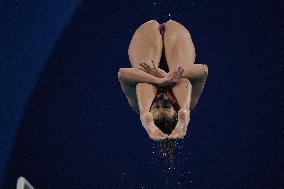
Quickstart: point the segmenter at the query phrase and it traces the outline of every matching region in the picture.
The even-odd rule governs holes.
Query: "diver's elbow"
[[[120,68],[118,72],[118,78],[121,79],[122,79],[124,75],[125,75],[124,70],[123,68]]]

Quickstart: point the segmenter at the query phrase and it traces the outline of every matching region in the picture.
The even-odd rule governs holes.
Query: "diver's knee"
[[[142,28],[155,29],[156,31],[157,27],[158,29],[160,24],[155,20],[151,20],[149,21],[148,21],[141,25],[140,28]]]
[[[167,21],[166,24],[171,24],[169,23],[177,24],[178,22],[174,20],[171,19]]]
[[[186,78],[181,78],[177,83],[178,85],[182,85],[187,87],[187,88],[192,86],[190,81]]]
[[[178,40],[176,39],[184,40],[184,36],[189,36],[191,37],[189,30],[184,26],[178,22],[173,20],[170,20],[165,23],[165,35],[169,36],[171,36],[167,38],[169,38],[175,40],[173,39]]]
[[[158,24],[159,24],[157,20],[150,20],[145,23]]]
[[[177,30],[175,29],[185,29],[185,27],[181,24],[178,22],[174,20],[170,20],[166,22],[165,25],[166,29],[170,29],[169,30],[173,29]]]

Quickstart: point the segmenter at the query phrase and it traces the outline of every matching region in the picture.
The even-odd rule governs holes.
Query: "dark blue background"
[[[37,188],[158,188],[162,187],[169,188],[280,188],[284,187],[281,165],[281,140],[283,120],[283,90],[281,90],[282,59],[283,26],[280,9],[284,5],[279,1],[208,1],[170,1],[166,2],[150,1],[118,1],[82,1],[72,18],[71,16],[77,5],[76,0],[69,4],[59,3],[25,3],[21,2],[9,3],[11,10],[7,10],[7,16],[13,16],[13,6],[18,6],[17,10],[22,10],[18,23],[9,28],[19,32],[0,31],[15,40],[11,44],[6,35],[1,38],[13,53],[4,48],[1,54],[5,61],[1,66],[1,75],[5,79],[1,86],[2,111],[1,124],[2,130],[14,133],[8,129],[10,125],[18,126],[15,141],[6,136],[5,146],[14,143],[6,168],[4,188],[14,188],[17,176],[23,175]],[[120,67],[129,67],[127,49],[134,31],[143,23],[156,18],[160,23],[165,22],[171,18],[181,23],[190,30],[197,53],[196,63],[208,64],[209,74],[205,88],[197,108],[192,113],[190,127],[187,137],[178,143],[175,170],[168,173],[163,172],[163,165],[157,154],[156,144],[150,140],[141,126],[138,116],[130,108],[117,80],[117,72]],[[26,87],[32,89],[33,81],[38,80],[30,97],[20,81],[32,81]],[[31,43],[33,48],[25,46],[25,53],[20,53],[17,44],[26,44]],[[40,64],[36,65],[37,60],[43,63],[49,58],[38,79],[36,75],[41,68]],[[4,18],[3,23],[8,25],[14,22]],[[36,63],[24,68],[31,59]],[[8,154],[8,147],[2,147],[4,153]],[[47,36],[40,40],[36,34]],[[41,17],[46,18],[46,23],[41,22]],[[26,104],[23,115],[21,107]],[[39,28],[38,23],[42,23],[43,28]],[[61,35],[61,30],[67,26]]]

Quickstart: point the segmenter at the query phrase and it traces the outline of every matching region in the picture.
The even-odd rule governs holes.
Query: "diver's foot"
[[[172,132],[168,137],[168,138],[173,139],[183,139],[185,137],[186,133],[186,131],[182,131],[174,130]]]
[[[167,138],[167,135],[162,132],[154,123],[152,114],[149,112],[148,112],[141,114],[140,117],[142,124],[148,134],[151,139],[156,140],[163,140]]]
[[[190,118],[190,114],[189,110],[181,109],[180,109],[178,113],[178,122],[176,126],[172,132],[169,136],[169,138],[180,139],[184,138],[185,134],[186,136],[187,127],[189,123]]]
[[[150,138],[156,141],[161,140],[163,140],[167,138],[169,136],[165,134],[156,126],[155,125],[154,123],[153,125],[149,125],[148,130],[148,132],[147,132]]]

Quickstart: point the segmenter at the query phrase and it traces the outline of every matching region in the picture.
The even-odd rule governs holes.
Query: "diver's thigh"
[[[142,114],[146,112],[149,112],[153,101],[157,93],[157,89],[154,85],[146,83],[137,83],[136,88],[136,92],[138,103],[140,114]]]
[[[185,68],[186,67],[191,66],[189,65],[194,64],[195,58],[195,50],[194,45],[192,41],[191,36],[189,32],[184,26],[177,22],[172,20],[170,20],[165,23],[164,45],[165,47],[165,54],[168,66],[170,71],[174,69],[175,68],[177,64],[183,64]]]
[[[150,64],[152,59],[156,65],[159,66],[162,50],[163,44],[162,37],[159,30],[159,23],[155,20],[151,20],[141,25],[135,32],[131,40],[128,51],[129,59],[132,66],[133,67],[139,67],[139,62],[143,61]]]

